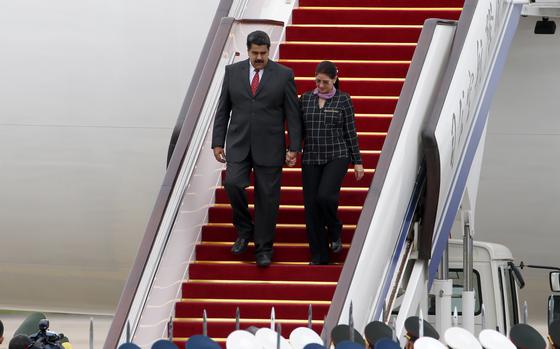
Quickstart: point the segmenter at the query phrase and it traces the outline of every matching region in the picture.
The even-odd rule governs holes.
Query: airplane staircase
[[[281,324],[284,335],[288,335],[293,328],[306,325],[309,303],[313,310],[313,328],[320,332],[331,301],[377,164],[383,144],[424,20],[428,18],[458,19],[461,12],[462,0],[299,0],[299,7],[292,11],[292,23],[286,29],[285,42],[281,44],[279,62],[292,68],[295,72],[298,94],[314,88],[314,67],[322,60],[333,60],[339,69],[341,90],[348,92],[352,97],[356,115],[356,124],[366,175],[361,181],[355,181],[351,167],[345,179],[341,192],[339,213],[343,224],[343,253],[331,257],[334,264],[326,266],[310,266],[305,228],[300,160],[295,168],[284,168],[273,264],[265,269],[255,267],[252,245],[242,256],[233,256],[229,251],[236,236],[231,220],[232,213],[223,187],[216,188],[214,205],[209,209],[208,224],[203,226],[201,242],[196,246],[196,260],[188,266],[188,279],[182,284],[182,299],[176,304],[173,325],[174,341],[182,347],[189,336],[202,333],[202,315],[205,308],[208,316],[208,335],[223,344],[228,334],[235,329],[235,311],[239,306],[242,329],[251,325],[261,327],[269,325],[271,308],[275,308],[277,322]],[[253,202],[253,187],[248,187],[249,202]]]

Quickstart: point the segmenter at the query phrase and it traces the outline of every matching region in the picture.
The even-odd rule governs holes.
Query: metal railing
[[[152,283],[172,227],[187,184],[190,179],[209,121],[205,125],[199,124],[199,117],[203,109],[214,75],[221,60],[223,48],[228,39],[231,28],[234,22],[234,18],[222,18],[218,27],[211,47],[208,52],[204,65],[200,74],[199,82],[195,90],[186,115],[162,185],[153,211],[147,227],[136,258],[119,302],[104,348],[108,349],[116,348],[124,334],[126,322],[130,322],[133,334],[140,317],[141,311],[145,304]]]
[[[140,322],[146,322],[145,313],[155,281],[168,245],[173,244],[173,232],[180,207],[183,203],[186,191],[190,186],[205,142],[208,138],[212,121],[216,110],[226,65],[241,57],[240,51],[244,52],[246,34],[258,28],[268,30],[273,42],[278,46],[284,22],[267,20],[236,20],[230,16],[221,19],[206,57],[201,54],[201,60],[205,60],[196,87],[189,101],[184,104],[182,110],[187,110],[176,145],[169,162],[166,175],[131,272],[124,289],[104,347],[106,349],[116,348],[127,336],[127,327],[131,328],[128,338],[134,338]],[[169,308],[165,315],[148,321],[148,326],[165,328],[173,309],[172,303],[176,302],[181,282],[185,277],[186,269],[182,263],[176,268],[184,268],[176,281],[170,283],[169,287],[178,287],[174,294],[162,303]],[[194,243],[188,251],[184,251],[185,255],[192,256],[194,252]],[[205,217],[208,205],[197,208],[204,211],[204,215],[197,217]],[[188,222],[200,230],[201,222]],[[219,172],[212,175],[219,176]]]

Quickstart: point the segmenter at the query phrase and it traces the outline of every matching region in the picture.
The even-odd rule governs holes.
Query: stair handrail
[[[228,16],[228,13],[232,12],[232,5],[235,0],[220,0],[217,10],[215,14],[203,47],[201,52],[195,69],[192,76],[186,95],[184,99],[171,136],[168,148],[167,163],[168,167],[184,123],[187,114],[189,109],[193,103],[193,96],[199,85],[202,71],[210,55],[210,48],[216,37],[219,25],[222,18]]]
[[[168,148],[167,165],[169,165],[170,160],[178,140],[185,118],[192,103],[193,96],[200,82],[200,76],[209,56],[209,50],[216,37],[218,28],[221,18],[228,17],[232,17],[238,20],[242,18],[249,0],[220,0],[217,10],[215,14],[195,69],[190,83],[171,136]]]
[[[439,84],[439,89],[433,99],[430,113],[442,113],[442,106],[449,89],[450,83],[456,66],[461,64],[457,60],[457,56],[463,49],[462,45],[471,29],[475,26],[481,36],[480,29],[485,30],[484,26],[480,22],[483,18],[493,23],[487,23],[487,33],[491,40],[505,40],[505,48],[501,47],[495,59],[499,66],[487,74],[484,78],[484,83],[491,87],[486,91],[481,101],[477,100],[475,106],[477,110],[476,125],[468,124],[468,132],[474,133],[474,138],[469,138],[469,149],[471,157],[464,156],[464,166],[469,167],[484,127],[491,98],[495,89],[497,78],[504,64],[508,45],[512,39],[521,9],[521,5],[526,1],[514,0],[491,0],[485,1],[467,0],[464,7],[459,20],[459,28],[453,41],[453,45],[448,64],[442,79]],[[406,112],[410,101],[407,94],[415,89],[414,77],[414,65],[417,54],[423,47],[421,38],[414,55],[413,61],[403,88],[388,135],[383,147],[378,167],[357,226],[355,235],[333,299],[333,304],[329,310],[326,327],[331,329],[343,316],[343,308],[350,301],[347,296],[350,290],[350,285],[355,275],[358,260],[363,250],[364,242],[384,184],[387,168],[391,162],[395,143],[398,137],[403,120],[402,112]],[[419,257],[425,260],[429,259],[429,273],[426,265],[426,285],[418,285],[414,287],[425,287],[434,276],[441,258],[441,241],[445,240],[456,212],[459,200],[450,205],[446,205],[445,217],[448,230],[441,232],[441,223],[437,228],[435,236],[434,246],[428,245],[429,250],[426,255],[426,244],[419,244]],[[495,29],[493,21],[494,16],[505,15],[499,11],[507,12],[507,16],[517,17],[517,21],[513,20],[508,22],[502,27]],[[373,319],[377,319],[382,310],[382,301],[377,297],[372,309],[367,309],[363,311],[371,311]],[[476,44],[472,37],[469,48],[472,52],[472,42]],[[460,185],[457,190],[453,189],[454,193],[459,191],[462,196]],[[433,201],[425,204],[435,205]],[[500,31],[494,36],[494,30]],[[422,137],[422,141],[426,141],[426,137]],[[466,181],[465,176],[460,179]],[[462,153],[464,148],[458,150]]]
[[[123,335],[125,327],[131,313],[141,313],[137,310],[133,310],[133,305],[140,309],[144,303],[159,260],[163,252],[165,244],[184,191],[174,185],[180,180],[180,175],[189,176],[197,156],[186,157],[190,148],[198,148],[200,144],[194,144],[195,139],[201,144],[203,136],[195,134],[195,128],[198,122],[198,118],[203,107],[212,82],[212,78],[221,59],[221,53],[228,38],[235,18],[227,17],[221,19],[209,51],[204,63],[200,73],[200,78],[189,104],[182,127],[155,204],[136,257],[120,298],[107,338],[104,345],[104,349],[113,349],[117,347]],[[136,315],[132,325],[133,330],[139,320]],[[184,167],[191,167],[187,171]],[[182,182],[189,182],[184,178]],[[144,294],[139,297],[139,292]]]
[[[455,41],[451,59],[439,94],[422,138],[424,146],[428,175],[426,200],[433,201],[429,206],[430,212],[424,213],[425,230],[421,236],[420,246],[424,256],[430,256],[428,276],[428,287],[430,287],[444,252],[446,243],[465,191],[473,163],[486,127],[490,105],[497,88],[497,84],[504,68],[509,49],[515,35],[523,7],[530,0],[491,0],[478,2],[475,17],[463,31],[460,40]],[[466,4],[477,3],[473,0],[468,0]],[[471,53],[469,57],[464,52]],[[445,133],[451,136],[441,136]]]
[[[355,276],[360,257],[364,252],[364,247],[370,227],[388,177],[389,170],[399,142],[413,99],[432,40],[437,25],[444,25],[455,26],[457,21],[441,20],[432,19],[425,22],[404,83],[381,153],[376,169],[375,174],[367,195],[353,238],[350,249],[346,258],[325,323],[325,328],[333,328],[345,316],[344,311],[346,305],[352,300],[356,306],[357,299],[348,299],[351,283]],[[381,318],[383,309],[376,306],[372,309],[364,309],[355,306],[355,319],[358,326],[362,324],[359,318],[369,317],[372,312],[377,320]],[[402,232],[393,232],[399,235],[394,246],[393,259],[397,254],[399,249],[404,249],[406,238],[406,223],[409,227],[412,221],[408,220],[403,223]],[[422,179],[417,177],[422,175],[419,163],[415,176],[414,193],[411,194],[409,206],[415,206],[420,196],[420,183]],[[378,280],[380,290],[371,290],[371,298],[374,299],[383,286],[386,280]],[[395,261],[384,261],[389,264]],[[420,127],[418,127],[418,138],[420,131]],[[415,207],[409,207],[408,211]],[[358,328],[359,332],[364,328]]]
[[[122,294],[103,349],[112,349],[117,347],[124,337],[126,324],[130,321],[133,337],[138,325],[142,307],[144,307],[160,261],[163,255],[180,205],[186,189],[190,182],[203,141],[210,127],[214,115],[204,116],[204,120],[200,120],[201,112],[209,102],[214,108],[221,89],[213,89],[215,95],[210,96],[209,92],[216,74],[221,75],[224,71],[216,72],[224,57],[223,50],[231,35],[233,25],[237,23],[244,25],[266,25],[274,27],[284,27],[284,22],[275,20],[261,19],[236,19],[232,17],[224,17],[220,21],[217,31],[200,75],[199,83],[195,89],[174,150],[155,205],[136,258]],[[232,57],[226,64],[231,64],[238,53],[231,51]]]

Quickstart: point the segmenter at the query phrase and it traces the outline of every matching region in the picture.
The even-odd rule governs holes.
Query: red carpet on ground
[[[176,304],[174,324],[174,340],[182,347],[189,336],[202,333],[202,315],[204,308],[208,315],[208,335],[223,343],[229,333],[235,329],[235,312],[239,306],[241,318],[241,329],[253,325],[258,327],[269,326],[270,310],[274,306],[277,320],[282,324],[283,335],[288,337],[291,330],[299,326],[306,326],[309,303],[313,308],[313,328],[319,333],[333,295],[367,192],[372,180],[382,147],[424,20],[428,18],[459,19],[463,0],[299,0],[299,7],[293,10],[292,24],[286,29],[286,41],[280,45],[280,62],[295,71],[298,94],[314,88],[314,68],[322,60],[333,60],[339,69],[341,89],[351,94],[353,100],[360,146],[366,170],[365,178],[359,182],[354,181],[352,169],[344,179],[339,210],[343,224],[343,253],[333,257],[334,264],[326,266],[308,266],[309,256],[305,228],[300,166],[283,169],[281,203],[276,234],[274,261],[270,268],[262,269],[255,266],[252,244],[246,254],[234,257],[229,251],[236,234],[231,221],[232,213],[223,187],[216,188],[216,203],[209,211],[209,222],[202,230],[202,241],[196,248],[196,261],[189,266],[189,279],[182,286],[182,300]],[[249,203],[253,204],[253,187],[248,187]]]

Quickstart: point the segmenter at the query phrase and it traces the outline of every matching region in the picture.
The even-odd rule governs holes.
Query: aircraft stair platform
[[[429,127],[441,122],[459,69],[470,64],[461,61],[472,31],[484,8],[482,2],[455,0],[301,0],[296,5],[283,2],[256,18],[251,11],[260,1],[221,1],[182,110],[171,147],[168,170],[136,260],[120,301],[105,347],[109,349],[129,339],[144,348],[160,338],[171,337],[182,348],[190,336],[203,333],[203,311],[207,313],[207,334],[225,347],[225,337],[235,329],[236,309],[240,312],[241,328],[270,326],[271,307],[285,337],[295,328],[307,325],[309,305],[313,315],[312,327],[319,333],[341,322],[346,324],[349,305],[353,302],[356,327],[360,329],[373,319],[387,319],[405,279],[412,285],[413,276],[404,278],[408,259],[413,255],[424,261],[423,267],[430,282],[441,259],[443,221],[455,206],[442,203],[442,197],[450,193],[463,193],[465,186],[456,175],[464,163],[468,174],[470,166],[467,149],[470,141],[477,144],[484,135],[476,133],[479,116],[485,126],[484,100],[492,95],[487,83],[500,70],[495,63],[503,50],[507,51],[508,15],[496,22],[496,39],[489,54],[474,62],[481,84],[472,87],[472,118],[464,122],[465,132],[452,141],[457,167],[449,176],[437,161],[447,154],[446,148],[434,148]],[[255,264],[252,243],[245,254],[234,256],[229,250],[237,235],[231,222],[232,212],[222,182],[225,174],[224,165],[215,161],[210,146],[213,118],[217,106],[225,65],[246,59],[245,37],[256,29],[267,31],[272,39],[271,58],[293,69],[299,95],[315,87],[314,68],[321,60],[331,60],[338,66],[341,89],[352,96],[360,148],[366,174],[362,181],[356,181],[351,166],[343,182],[340,198],[339,216],[343,224],[343,252],[332,256],[330,265],[311,265],[305,227],[300,156],[295,168],[283,168],[281,196],[272,266],[260,269]],[[423,233],[416,223],[420,220],[431,222]],[[253,184],[247,190],[252,212]],[[435,144],[441,146],[447,140],[435,139]],[[439,183],[451,175],[449,183]],[[511,12],[515,4],[503,9]]]

